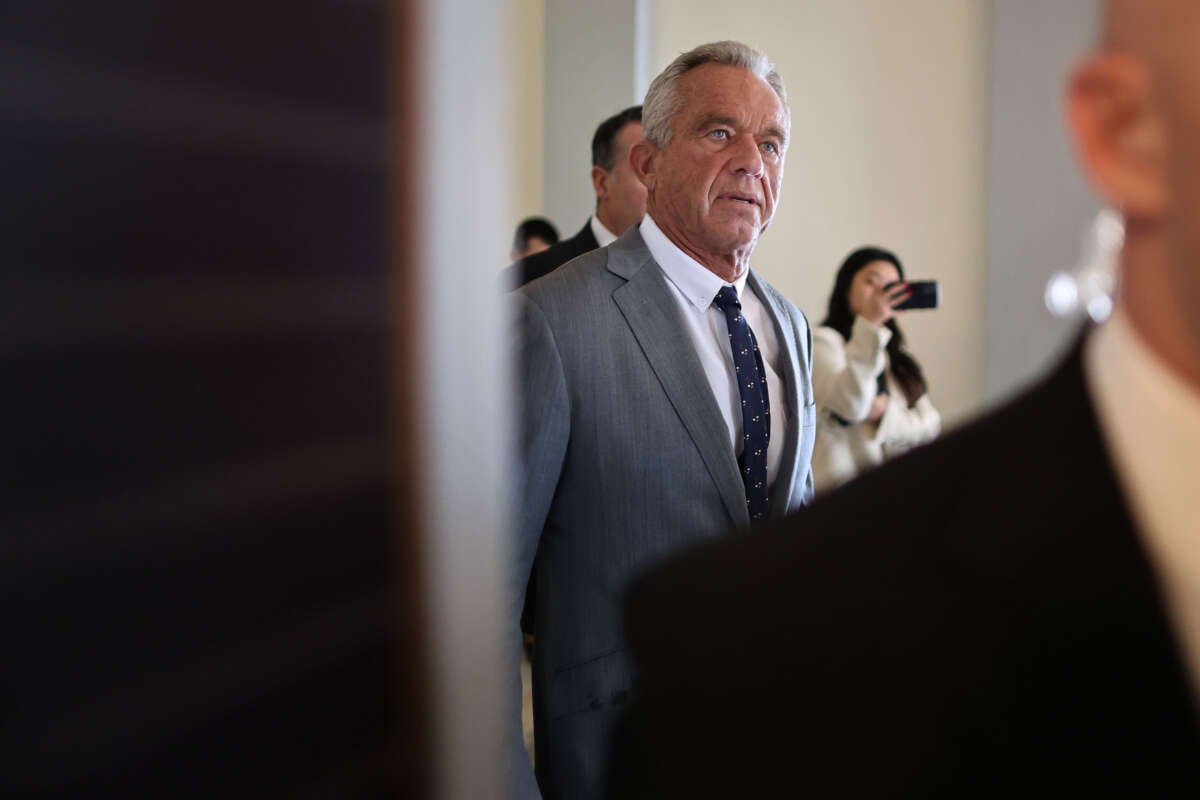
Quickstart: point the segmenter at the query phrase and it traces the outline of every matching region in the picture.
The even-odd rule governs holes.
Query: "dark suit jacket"
[[[591,230],[590,218],[580,231],[570,239],[562,240],[545,250],[518,260],[501,272],[501,281],[504,289],[515,289],[547,274],[576,257],[599,247],[597,240]]]
[[[626,624],[642,682],[620,744],[612,797],[773,797],[777,787],[817,797],[1030,795],[1052,789],[1060,796],[1200,796],[1200,735],[1189,685],[1148,563],[1108,459],[1084,385],[1079,348],[1042,383],[981,421],[856,481],[759,535],[720,540],[656,571],[635,587]]]
[[[621,620],[621,601],[632,580],[645,569],[688,546],[749,522],[742,479],[724,421],[667,280],[635,226],[609,247],[594,250],[511,295],[520,312],[522,454],[510,589],[515,600],[525,586],[536,551],[538,588],[533,670],[537,781],[546,800],[592,800],[603,797],[613,723],[624,712],[632,683]],[[799,310],[752,271],[746,281],[762,301],[774,325],[784,391],[774,407],[787,415],[782,454],[772,491],[772,511],[795,509],[811,497],[810,461],[815,421],[810,375],[811,341],[807,322]],[[519,715],[513,713],[510,739],[513,797],[535,795],[528,757],[521,750]],[[512,709],[519,709],[520,686],[515,677],[519,644],[515,609],[510,616]]]

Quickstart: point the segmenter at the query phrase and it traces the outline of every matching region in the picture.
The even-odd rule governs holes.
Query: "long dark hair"
[[[846,257],[838,271],[834,287],[829,299],[827,315],[822,324],[839,332],[845,340],[849,341],[855,316],[849,306],[849,289],[856,274],[865,266],[876,261],[885,261],[894,265],[903,281],[904,270],[898,258],[892,252],[876,247],[865,247],[854,251]],[[889,359],[891,372],[900,387],[910,408],[927,390],[927,384],[918,363],[905,347],[903,334],[894,317],[885,324],[893,333],[886,348]]]

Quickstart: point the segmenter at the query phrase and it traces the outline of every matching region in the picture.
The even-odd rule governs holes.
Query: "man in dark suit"
[[[811,337],[805,316],[750,268],[750,254],[772,218],[781,184],[790,120],[783,83],[763,54],[736,42],[702,46],[678,58],[651,85],[645,101],[645,137],[629,153],[629,167],[648,190],[646,218],[610,246],[592,251],[517,291],[521,362],[521,466],[510,591],[517,603],[537,553],[537,599],[533,658],[537,783],[521,745],[516,666],[520,640],[515,607],[510,614],[512,655],[511,797],[594,800],[603,796],[613,724],[623,711],[633,683],[620,618],[620,601],[634,576],[682,547],[796,508],[810,497],[814,414],[810,375]]]
[[[596,211],[575,236],[558,242],[547,249],[516,261],[502,272],[501,281],[504,288],[516,288],[545,275],[579,255],[612,243],[630,227],[641,221],[645,212],[646,190],[629,167],[628,150],[642,138],[642,106],[632,106],[607,119],[598,126],[592,141],[592,162],[591,177],[596,199]]]
[[[770,797],[783,786],[796,795],[857,797],[1018,795],[1200,797],[1200,731],[1195,700],[1200,683],[1200,526],[1195,507],[1200,466],[1200,68],[1193,51],[1200,34],[1200,5],[1191,0],[1113,0],[1106,4],[1103,42],[1073,71],[1067,95],[1068,119],[1084,170],[1101,195],[1125,215],[1121,292],[1113,318],[1085,334],[1063,363],[1024,395],[965,429],[851,484],[757,536],[723,540],[658,569],[633,591],[626,622],[641,680],[613,773],[612,797]]]

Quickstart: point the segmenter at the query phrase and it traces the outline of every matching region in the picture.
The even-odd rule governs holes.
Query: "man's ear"
[[[1131,57],[1116,53],[1102,53],[1089,57],[1075,67],[1070,76],[1066,96],[1066,110],[1072,140],[1086,175],[1093,186],[1108,202],[1130,218],[1155,218],[1164,212],[1167,200],[1163,127],[1146,69]]]
[[[591,177],[595,195],[598,201],[602,200],[608,193],[608,186],[609,176],[607,172],[598,166],[591,167]]]
[[[654,144],[644,139],[631,146],[629,153],[629,162],[638,180],[645,186],[648,191],[653,191],[655,184],[658,162],[658,149]]]

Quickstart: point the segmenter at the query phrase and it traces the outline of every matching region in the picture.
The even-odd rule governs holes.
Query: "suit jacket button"
[[[590,702],[590,708],[593,710],[599,710],[603,705],[602,701],[598,698],[592,698]]]

